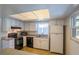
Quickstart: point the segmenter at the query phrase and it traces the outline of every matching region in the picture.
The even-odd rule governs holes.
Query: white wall
[[[1,37],[6,35],[9,30],[10,28],[11,30],[11,26],[16,26],[21,27],[24,31],[24,22],[17,20],[9,18],[7,18],[1,19],[0,17],[0,49],[1,47]],[[5,21],[2,21],[3,20]],[[2,22],[3,22],[3,23],[2,24]]]
[[[0,49],[1,47],[1,37],[6,35],[4,34],[6,33],[1,33],[0,31]]]
[[[78,54],[79,56],[79,43],[76,42],[72,40],[71,33],[71,28],[70,24],[71,26],[70,21],[71,20],[70,17],[66,19],[66,26],[67,24],[66,31],[66,54],[70,54],[74,55]],[[71,14],[74,15],[74,14],[75,13]]]
[[[23,31],[24,29],[24,23],[25,22],[21,21],[15,19],[9,18],[6,17],[3,22],[3,32],[7,32],[8,31],[11,29],[11,26],[20,27],[21,27]]]

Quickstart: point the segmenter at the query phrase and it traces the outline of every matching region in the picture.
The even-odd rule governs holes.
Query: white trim
[[[71,26],[70,30],[71,34],[71,39],[72,39],[79,42],[79,39],[75,37],[72,37],[72,20],[73,22],[72,17],[79,15],[79,10],[75,12],[70,16],[70,28]]]

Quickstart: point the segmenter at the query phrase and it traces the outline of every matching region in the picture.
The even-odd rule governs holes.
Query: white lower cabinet
[[[14,48],[15,46],[15,44],[14,39],[8,40],[4,39],[6,40],[1,40],[2,49],[3,48]]]
[[[45,50],[49,50],[49,40],[44,38],[34,38],[34,48],[45,49]]]
[[[35,37],[33,41],[34,45],[34,48],[40,48],[40,42],[41,44],[40,39],[36,38]]]
[[[14,45],[14,40],[10,40],[9,43],[9,48],[14,48],[15,44]]]
[[[8,41],[2,40],[1,44],[2,42],[2,48],[8,48],[9,44],[8,45]]]
[[[41,39],[41,49],[49,50],[49,40],[45,39]]]

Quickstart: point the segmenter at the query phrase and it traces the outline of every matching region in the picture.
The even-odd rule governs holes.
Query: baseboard
[[[50,53],[54,53],[60,55],[65,55],[62,53],[52,52]]]

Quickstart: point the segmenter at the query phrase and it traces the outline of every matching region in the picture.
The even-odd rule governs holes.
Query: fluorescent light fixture
[[[45,10],[37,10],[32,12],[37,16],[37,17],[40,21],[41,20],[49,18],[49,13],[48,9],[43,9]]]
[[[18,14],[11,15],[9,16],[20,20],[27,21],[42,20],[44,20],[49,18],[49,13],[48,9],[40,9],[42,10],[37,10],[29,12],[20,13]]]
[[[26,13],[22,13],[13,15],[10,16],[12,17],[23,20],[29,20],[36,19],[36,18],[35,14],[34,16],[32,12],[24,12]]]

